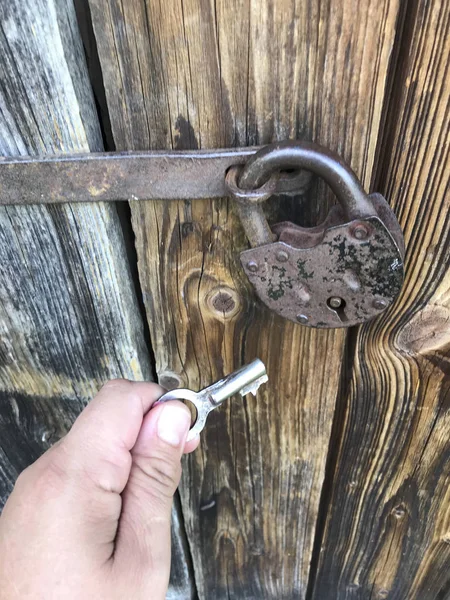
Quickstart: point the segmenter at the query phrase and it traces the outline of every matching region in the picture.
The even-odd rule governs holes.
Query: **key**
[[[254,361],[198,392],[187,389],[176,389],[168,392],[159,398],[153,406],[172,400],[186,400],[192,403],[196,410],[196,419],[192,425],[187,437],[187,441],[192,439],[203,430],[208,414],[214,409],[221,405],[225,400],[238,393],[243,397],[250,392],[255,396],[258,389],[262,384],[267,382],[268,378],[264,364],[260,359],[255,359]]]

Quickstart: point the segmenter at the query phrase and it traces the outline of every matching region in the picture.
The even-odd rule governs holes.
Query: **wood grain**
[[[400,59],[394,77],[393,93],[381,155],[383,159],[380,184],[398,216],[405,232],[407,279],[399,301],[386,317],[360,329],[356,341],[354,372],[348,399],[332,497],[314,596],[317,600],[338,599],[442,600],[450,598],[450,411],[450,315],[449,122],[450,96],[449,92],[450,14],[448,1],[417,1],[409,5],[401,43]]]
[[[77,414],[105,380],[114,377],[137,379],[150,376],[150,366],[143,337],[141,321],[127,262],[121,230],[115,207],[98,204],[82,206],[39,207],[2,207],[0,212],[0,406],[2,473],[0,500],[2,505],[18,473],[47,447],[64,434]],[[71,3],[63,0],[14,0],[0,5],[1,30],[0,155],[21,155],[101,150],[101,136]]]
[[[267,365],[270,382],[255,399],[234,400],[211,415],[199,449],[186,461],[180,494],[200,598],[304,598],[308,576],[345,336],[343,331],[313,331],[282,320],[266,311],[255,299],[238,264],[238,254],[247,244],[230,201],[150,202],[131,205],[141,280],[160,382],[168,387],[185,386],[197,389],[258,355]],[[399,3],[318,1],[182,0],[89,0],[115,142],[118,149],[203,148],[262,143],[290,137],[313,139],[340,152],[368,185],[371,175]],[[327,204],[321,192],[312,209],[300,199],[289,203],[290,218],[304,223],[326,213]],[[274,204],[270,213],[273,220],[282,211]]]
[[[107,378],[121,376],[140,379],[151,374],[143,337],[141,322],[115,207],[98,203],[87,206],[31,207],[3,207],[0,212],[1,345],[0,384],[3,391],[39,397],[71,398],[81,407]],[[101,137],[77,32],[74,12],[70,3],[62,0],[8,2],[1,5],[2,86],[1,91],[0,152],[3,156],[101,150]]]
[[[139,380],[152,378],[152,372],[143,332],[143,326],[128,261],[121,225],[116,206],[99,203],[87,205],[9,207],[0,209],[0,508],[5,503],[19,472],[68,431],[78,413],[106,380],[117,377]],[[0,155],[21,155],[102,151],[102,139],[73,6],[71,0],[9,0],[0,4]],[[169,598],[189,598],[191,584],[180,511],[174,510],[172,531],[173,565]]]

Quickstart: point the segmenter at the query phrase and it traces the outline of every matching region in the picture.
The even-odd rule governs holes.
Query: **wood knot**
[[[225,286],[220,286],[211,290],[207,295],[206,302],[209,309],[216,317],[223,319],[231,319],[240,311],[241,303],[239,296],[236,291],[229,287]]]
[[[402,519],[405,515],[406,513],[406,509],[404,505],[402,504],[397,505],[392,511],[393,516],[398,519]]]
[[[403,328],[398,337],[398,343],[401,348],[409,353],[422,354],[440,349],[450,344],[450,309],[445,306],[439,305],[428,305],[422,310],[416,313],[411,319]]]
[[[195,224],[192,222],[186,222],[182,223],[181,228],[182,237],[185,238],[187,237],[194,232],[195,228]]]
[[[169,391],[178,388],[183,387],[181,378],[175,373],[170,371],[166,371],[158,374],[158,380],[160,385]]]

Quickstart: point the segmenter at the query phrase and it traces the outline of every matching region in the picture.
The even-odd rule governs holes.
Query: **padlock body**
[[[283,317],[308,326],[323,328],[347,327],[360,324],[380,314],[392,303],[399,293],[404,280],[403,252],[395,227],[390,224],[389,230],[379,215],[344,223],[335,223],[338,219],[330,217],[324,225],[310,230],[288,223],[273,227],[279,241],[243,251],[240,256],[243,267],[259,298],[271,309]]]

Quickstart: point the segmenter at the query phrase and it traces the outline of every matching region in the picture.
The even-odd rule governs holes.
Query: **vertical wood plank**
[[[66,432],[81,409],[106,380],[117,377],[141,380],[152,376],[142,323],[116,206],[99,203],[85,206],[7,207],[0,209],[0,505],[4,504],[19,472]],[[0,155],[61,153],[102,149],[101,135],[73,7],[70,0],[14,0],[0,5],[1,86],[0,91]],[[178,511],[174,511],[173,567],[169,597],[190,597],[192,590]]]
[[[407,248],[406,265],[407,279],[399,301],[384,318],[360,329],[356,341],[355,361],[333,491],[314,596],[318,600],[354,599],[433,600],[450,598],[450,445],[449,441],[450,355],[450,238],[449,199],[450,19],[449,2],[416,0],[408,6],[399,63],[394,76],[393,97],[388,109],[389,116],[381,156],[383,161],[380,182],[404,229]]]
[[[271,383],[254,399],[232,401],[210,416],[200,449],[186,461],[180,492],[200,598],[304,598],[306,589],[345,336],[343,331],[315,331],[288,323],[269,313],[255,299],[238,264],[238,252],[247,245],[229,200],[169,203],[150,202],[131,205],[140,273],[160,382],[170,388],[182,385],[196,389],[258,355],[266,362]],[[266,142],[289,137],[313,139],[341,152],[366,183],[370,181],[399,3],[318,1],[195,0],[89,0],[115,141],[118,149],[215,147]],[[298,198],[290,217],[302,222],[307,212]],[[322,193],[312,216],[326,213]]]
[[[0,430],[1,461],[0,506],[4,503],[19,472],[66,432],[74,418],[106,379],[121,376],[140,379],[151,375],[141,323],[115,207],[97,204],[92,206],[30,207],[1,207],[0,212]],[[101,136],[88,81],[72,4],[63,0],[13,1],[0,5],[1,84],[0,89],[0,155],[21,155],[97,150],[101,149]]]
[[[107,378],[121,376],[139,379],[150,376],[150,367],[143,336],[142,326],[115,207],[98,203],[87,206],[3,207],[0,211],[0,341],[0,385],[2,391],[26,396],[70,398],[81,407]],[[72,5],[66,0],[6,2],[0,7],[1,31],[0,148],[0,155],[21,155],[100,150],[102,142]]]
[[[116,205],[96,204],[86,205],[6,207],[0,209],[0,507],[4,504],[19,472],[66,432],[79,412],[106,380],[117,377],[140,380],[153,378],[143,331],[143,327]],[[12,0],[0,4],[0,70],[0,155],[43,154],[102,150],[102,140],[72,0]],[[179,511],[174,511],[173,563],[170,592],[171,597],[191,598],[192,588]]]

